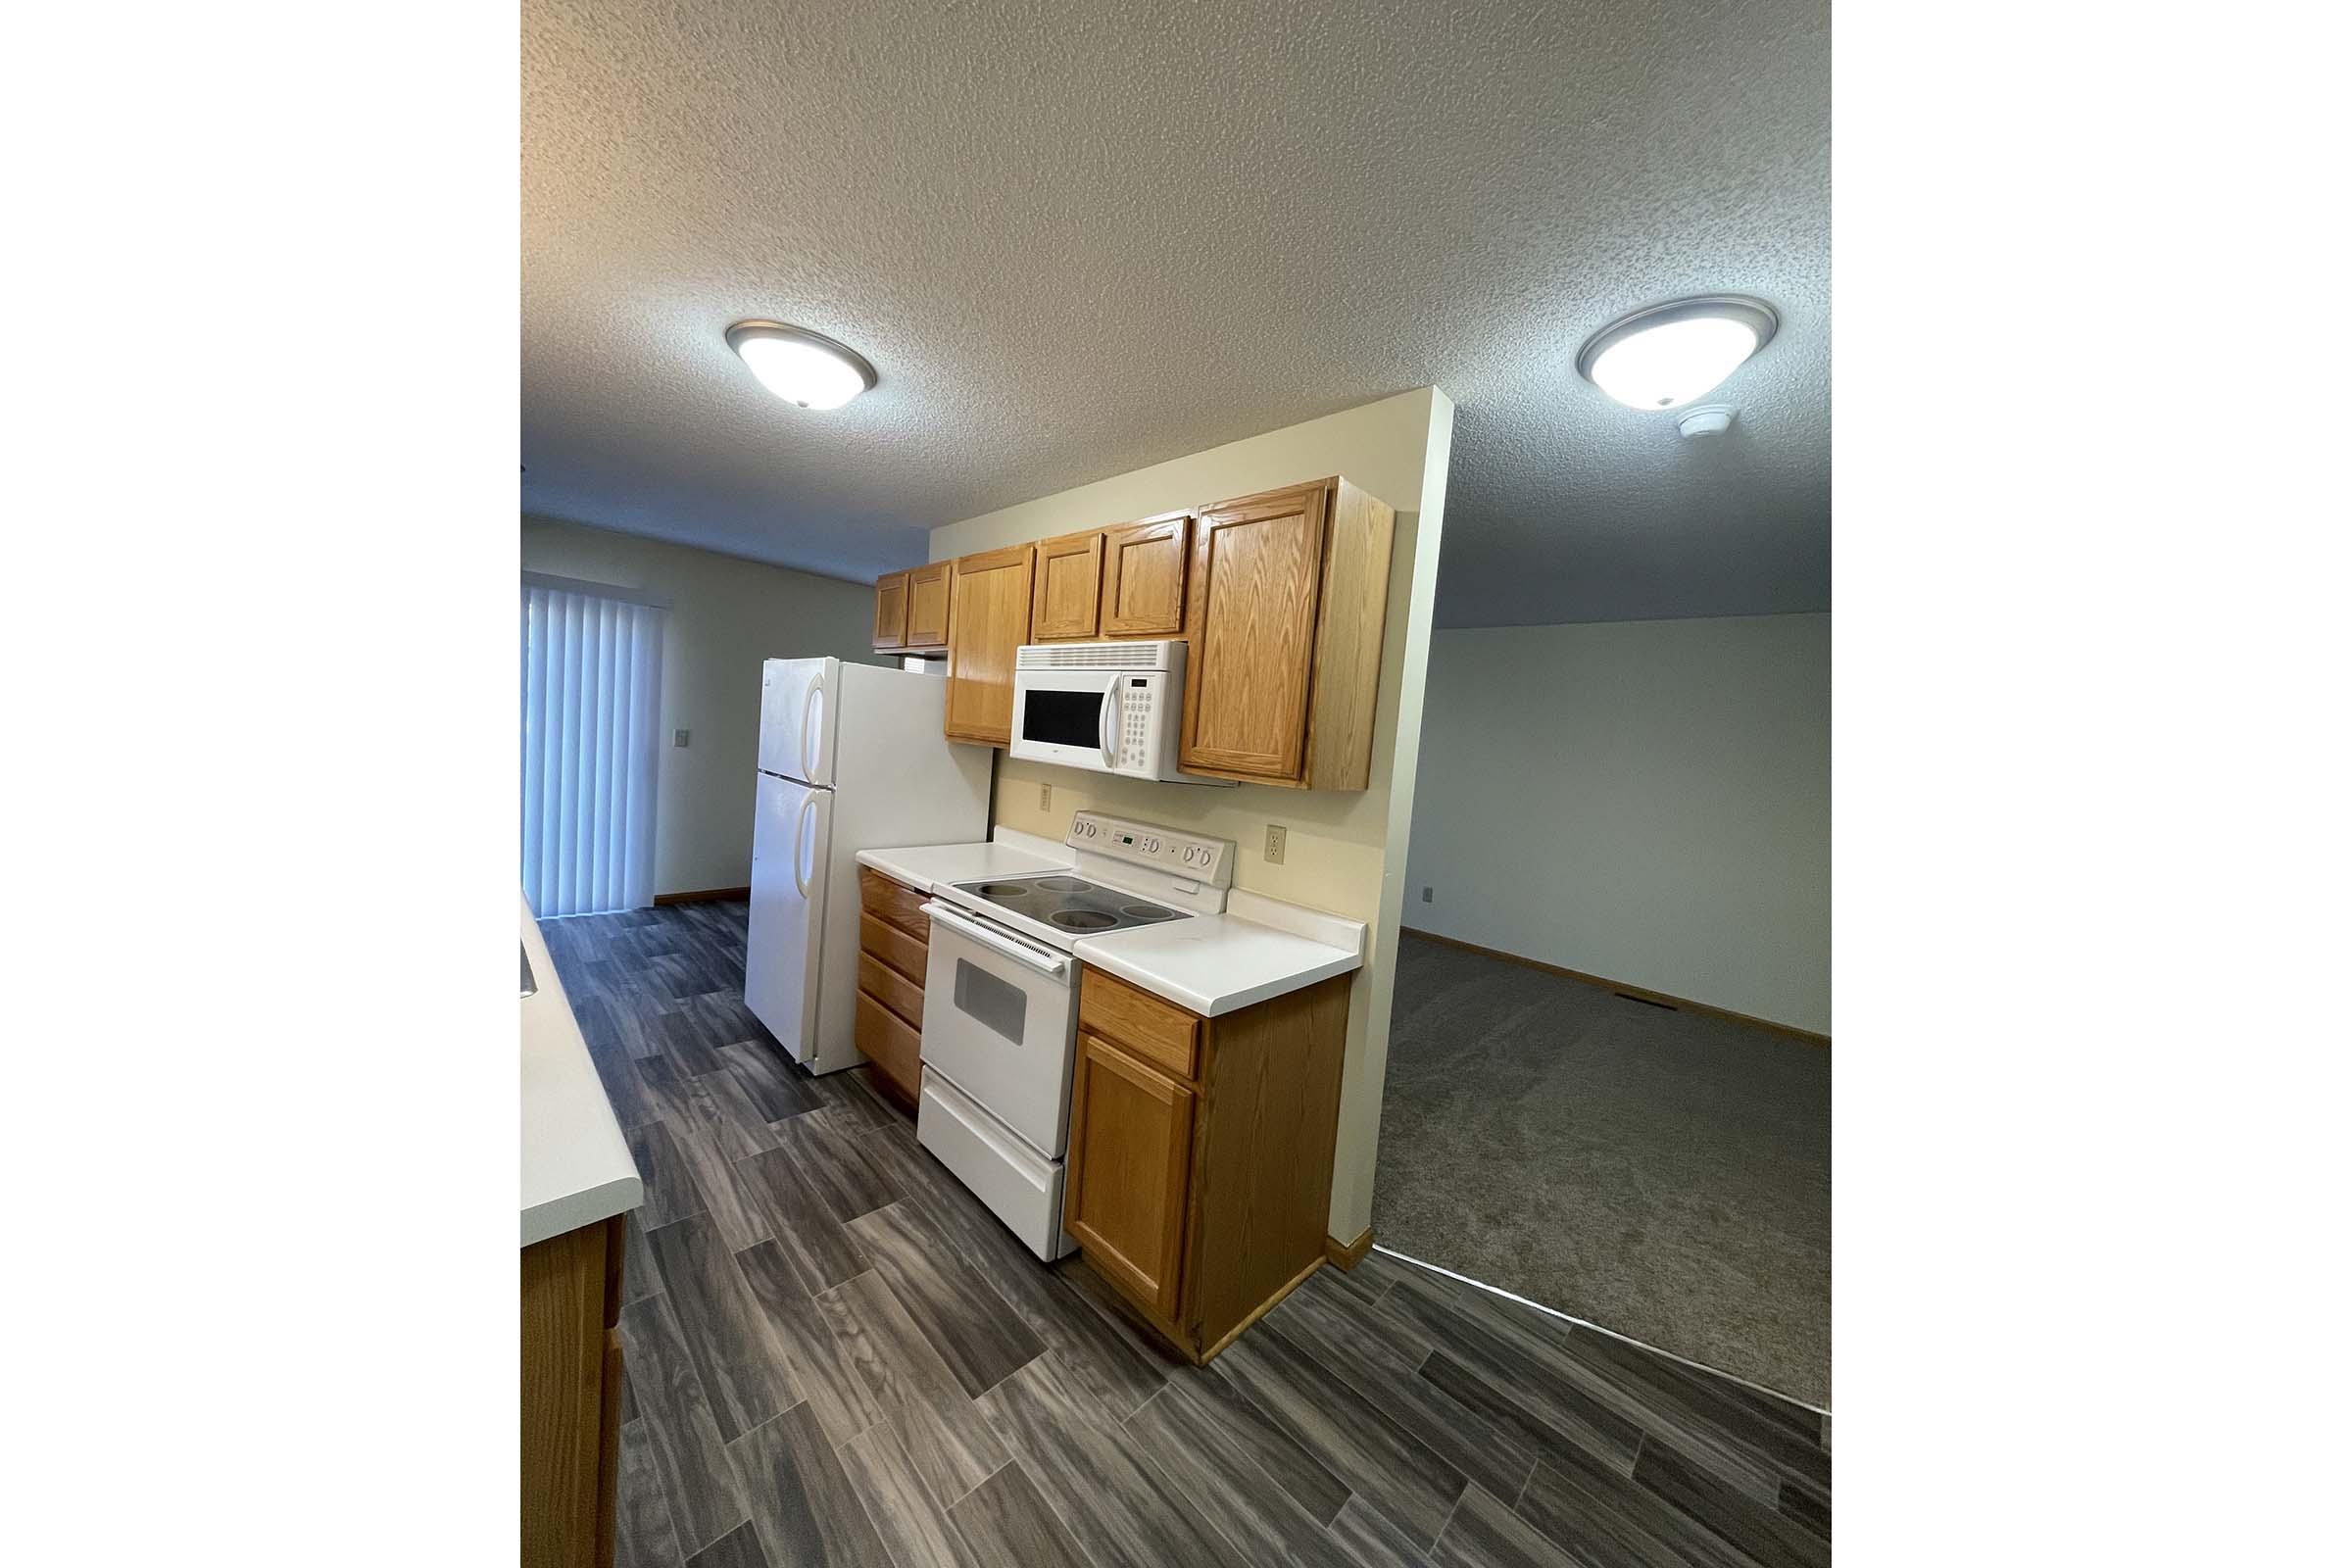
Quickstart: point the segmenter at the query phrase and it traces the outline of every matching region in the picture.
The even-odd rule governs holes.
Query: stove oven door
[[[942,1075],[1047,1160],[1059,1160],[1066,1150],[1077,1007],[1076,962],[1070,956],[1022,937],[963,909],[934,900],[923,906],[931,921],[921,1050],[924,1069]]]

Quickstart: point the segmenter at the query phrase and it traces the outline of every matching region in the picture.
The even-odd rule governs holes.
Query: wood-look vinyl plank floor
[[[812,1413],[804,1402],[746,1434],[728,1446],[768,1562],[791,1568],[895,1568],[862,1501]]]
[[[1047,1504],[1018,1461],[1006,1464],[948,1510],[978,1561],[987,1564],[1017,1564],[1024,1568],[1095,1568],[1091,1560]]]
[[[629,1230],[620,1329],[628,1375],[615,1559],[629,1568],[779,1568],[802,1563],[1113,1568],[1355,1564],[1368,1568],[1809,1568],[1828,1560],[1831,1469],[1826,1417],[1377,1252],[1348,1272],[1323,1269],[1205,1369],[1183,1363],[1081,1259],[1043,1265],[927,1152],[862,1069],[811,1078],[764,1033],[741,1031],[742,904],[706,904],[545,922],[549,946],[617,1106],[636,1092],[628,1137],[649,1192]]]
[[[934,1500],[894,1432],[888,1426],[876,1425],[839,1448],[840,1458],[892,1560],[901,1568],[978,1568],[981,1560],[974,1554],[945,1509]]]
[[[941,1246],[937,1235],[918,1225],[902,1203],[894,1202],[852,1220],[849,1225],[884,1281],[968,1395],[976,1397],[1044,1351],[1046,1347],[983,1278],[951,1248]]]
[[[1405,1531],[1406,1537],[1425,1548],[1435,1542],[1468,1479],[1266,1321],[1226,1349],[1216,1365],[1307,1450]]]
[[[626,1373],[633,1385],[654,1471],[659,1477],[680,1547],[691,1552],[717,1540],[748,1517],[718,1428],[688,1346],[664,1297],[657,1296],[623,1307],[618,1325]]]
[[[1505,1504],[1473,1483],[1458,1501],[1432,1555],[1433,1568],[1587,1568]]]
[[[649,1238],[664,1290],[709,1400],[722,1440],[731,1441],[802,1400],[787,1349],[772,1330],[767,1312],[757,1304],[710,1216],[695,1215],[650,1232]]]
[[[1203,1568],[1254,1568],[1253,1562],[1194,1505],[1160,1469],[1142,1455],[1127,1431],[1102,1424],[1093,1413],[1091,1399],[1065,1377],[1049,1353],[998,1385],[977,1400],[1084,1552],[1102,1568],[1151,1568],[1177,1562]]]
[[[816,1298],[847,1357],[866,1384],[935,1500],[950,1505],[1004,1462],[1008,1454],[982,1408],[966,1394],[879,1276],[869,1271]]]

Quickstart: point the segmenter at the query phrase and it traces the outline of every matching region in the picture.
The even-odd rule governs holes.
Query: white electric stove
[[[1222,911],[1231,883],[1234,843],[1093,812],[1078,812],[1063,842],[1077,853],[1070,871],[939,885],[924,907],[931,921],[922,1037],[923,1084],[917,1115],[918,1139],[986,1202],[1041,1258],[1052,1259],[1074,1250],[1060,1222],[1078,1006],[1076,943],[1087,938]]]

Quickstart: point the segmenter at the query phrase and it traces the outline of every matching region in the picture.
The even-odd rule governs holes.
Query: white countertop
[[[1229,911],[1079,939],[1074,954],[1082,960],[1204,1017],[1225,1014],[1359,967],[1361,952],[1311,939],[1239,916]]]
[[[1074,854],[1061,846],[1058,858],[1002,842],[858,851],[857,861],[905,884],[930,892],[940,885],[985,878],[1042,874],[1069,868],[1075,863]]]
[[[535,995],[521,999],[521,1246],[525,1247],[641,1205],[644,1187],[527,901],[521,906],[521,937],[537,986]]]
[[[1202,1016],[1218,1016],[1361,967],[1365,926],[1238,890],[1229,895],[1227,911],[1080,939],[1073,946],[1074,956]],[[1066,847],[1022,834],[1019,841],[859,851],[858,861],[909,886],[933,892],[942,885],[990,877],[1041,874],[1072,866],[1076,858]]]

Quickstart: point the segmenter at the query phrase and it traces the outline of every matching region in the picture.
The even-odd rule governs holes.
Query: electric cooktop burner
[[[1184,911],[1146,901],[1136,895],[1064,873],[1020,878],[988,880],[955,884],[959,891],[973,895],[986,904],[1063,932],[1087,936],[1185,917]]]

